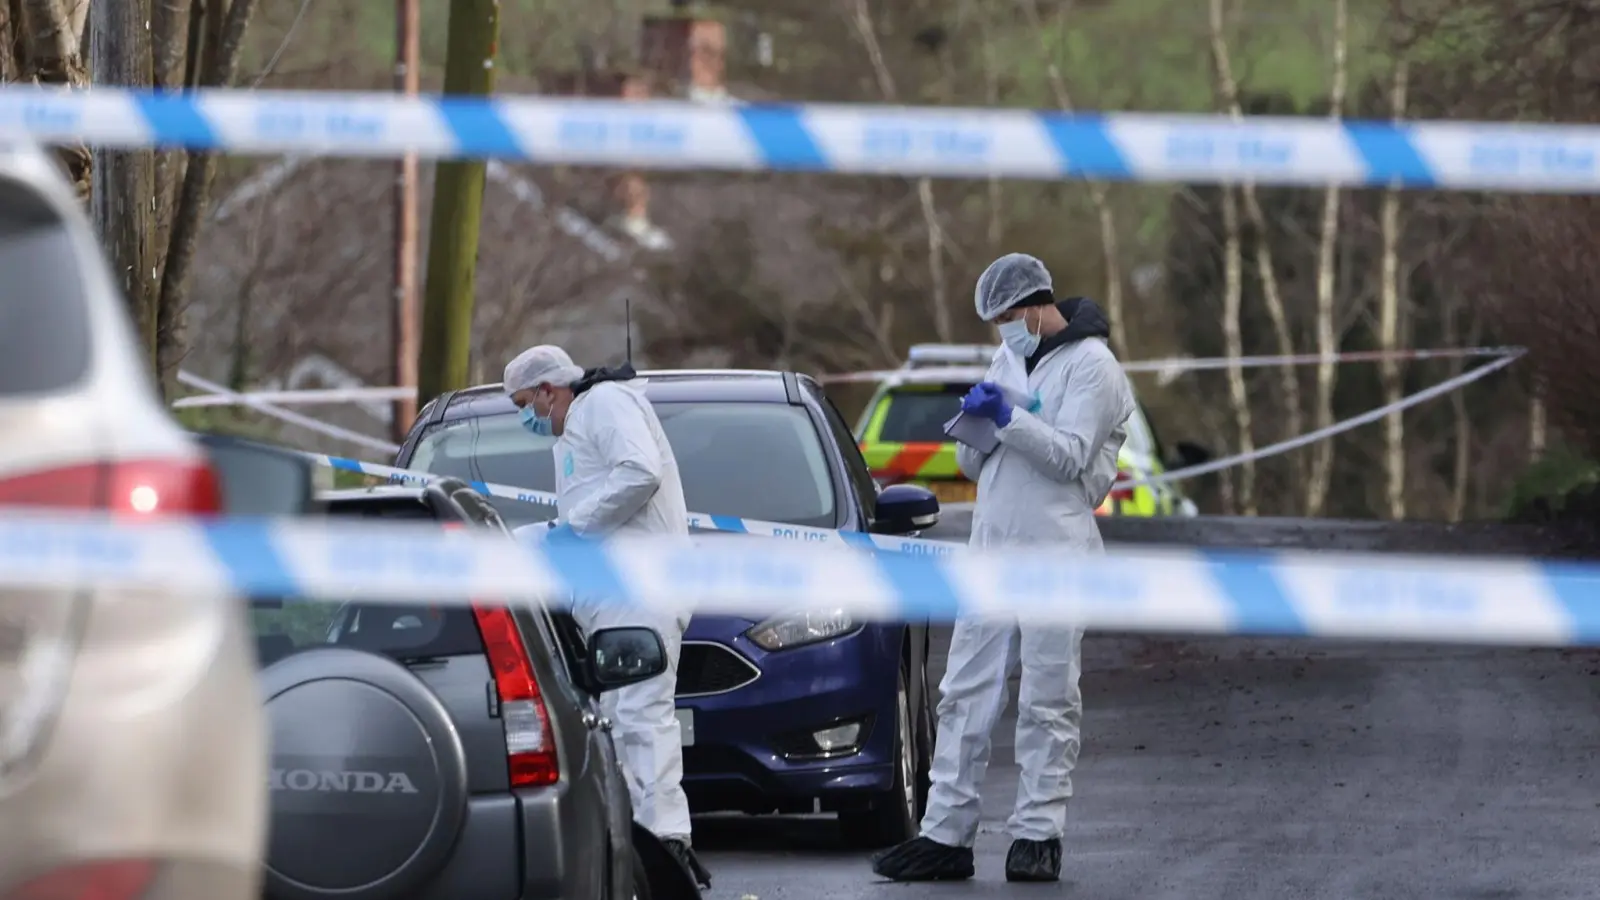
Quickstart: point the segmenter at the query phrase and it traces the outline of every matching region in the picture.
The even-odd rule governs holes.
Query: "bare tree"
[[[1458,522],[1464,517],[1472,471],[1472,450],[1473,430],[1471,417],[1467,408],[1465,392],[1458,390],[1451,393],[1453,424],[1453,453],[1450,503],[1447,514],[1449,521]],[[1448,345],[1456,345],[1461,339],[1460,318],[1470,312],[1464,308],[1468,305],[1457,299],[1446,318],[1445,337]],[[1477,305],[1470,310],[1471,322],[1465,335],[1465,346],[1476,346],[1482,331],[1482,317]],[[1451,362],[1449,373],[1452,377],[1460,375],[1465,365],[1465,360],[1458,358]],[[1403,515],[1404,491],[1400,495]]]
[[[1334,302],[1336,290],[1335,255],[1338,238],[1340,192],[1337,184],[1329,184],[1324,193],[1317,261],[1316,290],[1316,328],[1318,352],[1323,356],[1317,368],[1315,420],[1318,428],[1329,427],[1333,422],[1332,402],[1337,369],[1332,357],[1339,347],[1335,328]],[[1333,73],[1330,102],[1330,117],[1337,122],[1341,118],[1346,91],[1348,39],[1348,0],[1334,0]],[[1334,441],[1324,440],[1313,445],[1310,476],[1307,480],[1305,515],[1315,517],[1321,514],[1329,487],[1333,464]]]
[[[20,79],[20,69],[18,54],[21,48],[18,34],[20,25],[7,3],[0,3],[0,83],[12,83]]]
[[[1097,215],[1106,283],[1105,297],[1111,330],[1111,342],[1114,352],[1125,357],[1129,352],[1126,337],[1122,275],[1119,244],[1113,208],[1110,204],[1106,184],[1096,181],[1089,181],[1090,198]],[[1075,107],[1059,68],[1049,52],[1045,31],[1036,0],[1025,0],[1023,7],[1028,17],[1030,25],[1039,35],[1041,50],[1045,55],[1047,77],[1057,105],[1063,112],[1072,112]]]
[[[180,323],[186,306],[190,272],[215,170],[215,156],[209,152],[189,153],[182,183],[172,215],[157,311],[156,368],[164,381],[174,377],[184,352]],[[198,73],[198,84],[203,87],[224,87],[232,85],[237,68],[238,57],[256,0],[208,0],[205,9],[205,27],[201,58],[190,63]],[[155,48],[153,60],[163,58],[169,48]]]
[[[211,154],[168,152],[159,159],[151,151],[97,151],[91,211],[147,350],[164,387],[169,389],[184,351],[181,328],[191,270],[215,165]],[[124,0],[89,4],[90,54],[97,83],[136,88],[179,85],[219,87],[232,84],[242,43],[256,0],[197,0],[187,19],[166,0]],[[181,189],[173,193],[181,171]]]
[[[91,213],[148,357],[154,365],[157,329],[157,310],[160,287],[160,256],[156,241],[154,155],[148,150],[96,150],[94,156]],[[152,81],[150,34],[143,26],[149,19],[149,0],[93,3],[90,8],[90,58],[96,84],[126,87],[147,87]]]
[[[1230,400],[1239,437],[1239,453],[1247,455],[1254,451],[1251,414],[1243,373],[1238,361],[1243,354],[1240,320],[1242,301],[1242,252],[1238,206],[1233,186],[1225,185],[1222,190],[1223,213],[1225,234],[1224,261],[1224,307],[1223,328],[1227,355],[1230,362],[1227,372],[1230,392]],[[1254,462],[1247,460],[1241,467],[1241,477],[1237,496],[1241,513],[1252,516],[1257,514]]]
[[[7,80],[29,81],[40,84],[82,88],[88,85],[88,71],[81,53],[83,28],[90,8],[86,0],[8,0],[6,22],[11,33],[5,52],[8,57],[5,76]],[[91,152],[81,144],[59,146],[54,151],[66,170],[80,197],[87,197],[90,190]]]
[[[1262,284],[1263,296],[1281,354],[1290,356],[1294,349],[1274,263],[1268,226],[1253,183],[1246,181],[1240,187],[1246,212],[1255,231],[1254,254],[1258,276]],[[1230,115],[1237,119],[1243,116],[1238,84],[1233,72],[1225,35],[1224,0],[1209,0],[1209,29],[1217,86]],[[1298,380],[1292,365],[1284,365],[1279,369],[1281,386],[1284,396],[1284,418],[1286,435],[1294,436],[1302,432],[1302,413]]]
[[[1389,353],[1399,348],[1400,297],[1398,285],[1401,199],[1398,187],[1391,187],[1385,192],[1381,209],[1381,251],[1379,337],[1380,349]],[[1405,518],[1405,465],[1403,412],[1396,411],[1386,416],[1384,424],[1385,493],[1388,518],[1396,520]],[[1395,63],[1390,88],[1390,104],[1393,117],[1397,120],[1405,115],[1408,72],[1408,61],[1403,56]],[[1380,374],[1386,403],[1393,404],[1400,400],[1403,388],[1399,361],[1387,356],[1381,361]],[[1462,453],[1467,438],[1461,432],[1470,426],[1459,391],[1452,395],[1457,417],[1457,454]],[[1454,515],[1458,518],[1465,499],[1464,467],[1458,459],[1457,478],[1453,504]]]
[[[1000,85],[990,17],[990,7],[986,4],[979,4],[978,19],[982,48],[982,63],[985,93],[985,104],[992,108],[1000,106]],[[991,256],[998,256],[1003,238],[1003,190],[1000,177],[990,176],[987,180],[987,223],[985,231],[986,242]],[[1114,310],[1113,328],[1119,328],[1119,317]],[[1122,346],[1118,345],[1113,348],[1121,353]]]
[[[933,310],[933,321],[935,333],[940,341],[951,341],[952,325],[947,278],[944,269],[944,233],[940,222],[931,179],[924,177],[917,180],[917,195],[926,230]],[[866,0],[852,0],[852,22],[858,37],[866,51],[883,99],[891,103],[898,102],[898,91],[884,56]]]

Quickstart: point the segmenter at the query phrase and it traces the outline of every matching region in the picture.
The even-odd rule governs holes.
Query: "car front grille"
[[[682,645],[677,673],[676,696],[680,698],[703,696],[729,692],[757,680],[760,676],[760,670],[744,657],[719,643],[686,641]]]

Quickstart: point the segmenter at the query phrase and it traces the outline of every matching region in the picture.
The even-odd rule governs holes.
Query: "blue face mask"
[[[553,422],[549,416],[537,416],[531,405],[520,409],[521,423],[526,430],[535,436],[546,437],[553,435]]]
[[[998,329],[1003,342],[1012,349],[1017,356],[1025,360],[1037,350],[1041,342],[1041,335],[1030,331],[1026,315],[1021,318],[1000,324]]]

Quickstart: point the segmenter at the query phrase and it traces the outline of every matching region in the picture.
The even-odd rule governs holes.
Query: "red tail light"
[[[75,509],[102,509],[132,515],[218,513],[221,509],[221,494],[215,473],[204,460],[134,460],[118,462],[95,463],[30,473],[9,479],[0,479],[0,506],[21,506]]]
[[[154,879],[157,867],[150,860],[115,860],[98,862],[55,870],[26,882],[5,895],[5,900],[136,900],[143,895]]]
[[[559,762],[548,714],[525,647],[510,610],[503,607],[474,606],[474,613],[494,678],[506,737],[510,780],[513,787],[549,786],[559,781]]]

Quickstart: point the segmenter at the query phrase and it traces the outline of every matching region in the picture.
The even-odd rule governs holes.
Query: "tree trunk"
[[[182,319],[187,306],[188,283],[215,167],[215,156],[207,152],[190,154],[176,208],[173,213],[157,311],[156,357],[158,374],[169,387],[175,376],[185,350],[182,330]],[[232,84],[237,68],[238,57],[256,0],[210,0],[206,9],[207,38],[200,68],[200,84],[205,87],[226,87]]]
[[[9,84],[20,80],[21,62],[17,57],[21,24],[12,10],[12,0],[0,0],[0,83]]]
[[[931,178],[918,179],[918,195],[927,234],[929,276],[931,284],[931,298],[934,312],[933,321],[936,337],[943,342],[950,342],[953,336],[948,286],[944,266],[944,235],[939,219]]]
[[[469,375],[472,318],[475,286],[475,266],[480,227],[486,165],[480,161],[451,161],[438,163],[431,216],[418,379],[418,408],[445,391],[466,386]],[[449,17],[444,94],[486,97],[492,93],[499,26],[500,4],[495,0],[452,0]]]
[[[1450,522],[1460,522],[1465,516],[1468,490],[1471,479],[1473,455],[1471,451],[1473,432],[1464,389],[1450,392],[1454,429],[1454,452],[1450,506],[1448,516]],[[1458,320],[1466,311],[1468,303],[1457,299],[1445,320],[1445,346],[1462,346]],[[1472,323],[1464,346],[1477,346],[1481,336],[1482,316],[1475,308],[1472,312]],[[1460,375],[1466,363],[1463,359],[1458,358],[1451,361],[1448,372],[1451,378]]]
[[[952,339],[952,323],[948,294],[948,285],[944,270],[944,238],[930,178],[917,179],[917,191],[920,210],[924,220],[929,256],[928,262],[935,334],[939,340],[947,342]],[[854,0],[852,7],[852,20],[858,36],[865,48],[883,99],[890,103],[898,103],[897,89],[881,48],[866,0]]]
[[[1274,331],[1280,354],[1287,356],[1294,353],[1293,341],[1288,328],[1287,316],[1276,277],[1269,230],[1253,184],[1247,181],[1240,186],[1246,211],[1256,234],[1254,259],[1263,290],[1263,297]],[[1237,81],[1232,72],[1224,31],[1223,0],[1210,0],[1209,27],[1218,88],[1231,116],[1237,120],[1243,117]],[[1303,430],[1298,377],[1292,365],[1286,364],[1280,368],[1280,381],[1285,403],[1284,416],[1286,437],[1298,436]]]
[[[155,362],[159,263],[154,241],[154,178],[153,155],[149,150],[123,151],[96,150],[92,174],[91,214],[149,360]],[[90,8],[90,56],[96,84],[129,87],[149,87],[152,78],[149,34],[144,28],[149,12],[147,0],[93,3]]]
[[[19,61],[18,79],[47,85],[81,88],[88,86],[88,73],[80,53],[79,26],[59,0],[22,0],[13,6],[14,18],[12,29],[25,58]],[[55,147],[53,151],[64,167],[80,199],[86,200],[91,188],[91,151],[82,144]],[[75,14],[87,13],[87,8],[75,8],[71,12]]]
[[[1105,302],[1111,330],[1110,341],[1113,351],[1120,357],[1126,358],[1130,352],[1127,345],[1122,273],[1118,240],[1114,212],[1109,200],[1108,189],[1103,182],[1090,181],[1088,185],[1092,204],[1097,216],[1101,240],[1102,260],[1106,281]],[[1039,36],[1041,43],[1041,53],[1045,54],[1047,78],[1058,107],[1064,112],[1072,112],[1075,107],[1061,72],[1044,43],[1045,31],[1036,0],[1027,0],[1023,5],[1031,26]]]
[[[1254,449],[1250,407],[1243,373],[1238,361],[1243,355],[1240,321],[1242,301],[1242,252],[1238,208],[1233,186],[1224,185],[1222,195],[1225,236],[1224,258],[1225,268],[1223,329],[1229,365],[1227,369],[1231,404],[1239,437],[1239,453],[1249,455]],[[1257,515],[1254,461],[1243,462],[1237,497],[1240,511],[1247,516]]]
[[[982,44],[982,61],[985,84],[985,104],[992,109],[1000,106],[1000,86],[988,6],[979,6],[978,21]],[[991,256],[998,257],[1002,252],[1000,248],[1003,241],[1003,190],[1001,180],[998,176],[990,176],[987,180],[987,211],[986,242]]]
[[[1547,446],[1547,416],[1542,391],[1535,380],[1535,386],[1529,409],[1529,462],[1536,462],[1543,457]]]
[[[153,84],[164,90],[175,90],[184,87],[191,21],[198,28],[204,19],[203,0],[152,0],[151,32],[153,67]],[[182,181],[186,154],[181,148],[156,151],[155,165],[157,245],[164,255],[169,245],[173,211],[177,200],[176,185]],[[191,14],[191,2],[196,7]]]
[[[1316,281],[1316,328],[1318,352],[1321,357],[1317,369],[1315,422],[1318,429],[1333,425],[1332,402],[1337,370],[1333,357],[1338,350],[1334,319],[1334,303],[1336,290],[1335,255],[1338,237],[1340,193],[1338,185],[1329,185],[1325,190],[1321,221]],[[1330,117],[1336,121],[1341,119],[1346,90],[1348,5],[1347,0],[1336,0],[1333,45],[1333,76],[1330,99]],[[1330,484],[1334,455],[1335,441],[1329,437],[1312,445],[1311,475],[1307,480],[1305,515],[1314,517],[1321,516]]]
[[[1381,263],[1379,334],[1381,351],[1392,352],[1398,348],[1400,299],[1398,283],[1399,270],[1398,249],[1400,237],[1400,192],[1392,186],[1385,192],[1380,213],[1382,246]],[[1405,469],[1403,413],[1395,410],[1384,419],[1385,458],[1385,482],[1388,518],[1395,520],[1405,519]],[[1380,375],[1386,404],[1395,404],[1401,399],[1403,387],[1400,363],[1386,356],[1380,365]],[[1403,58],[1396,62],[1392,80],[1390,101],[1393,117],[1397,120],[1405,116],[1408,64]],[[1458,475],[1452,505],[1458,519],[1464,500],[1464,468]],[[1464,408],[1457,403],[1457,436],[1468,426]],[[1461,392],[1457,391],[1452,396],[1458,399]]]

